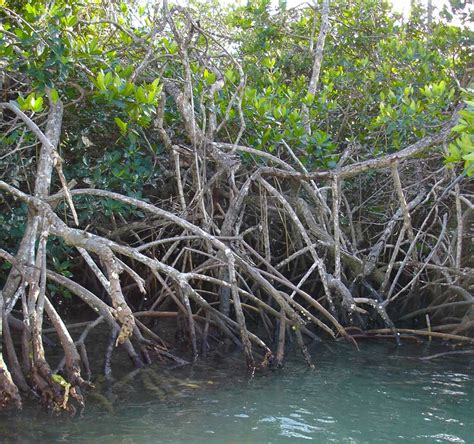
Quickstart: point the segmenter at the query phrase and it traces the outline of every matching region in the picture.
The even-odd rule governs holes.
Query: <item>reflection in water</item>
[[[317,357],[317,368],[313,371],[305,367],[299,359],[290,360],[283,371],[268,371],[251,378],[247,377],[240,356],[224,359],[206,367],[202,365],[166,371],[152,369],[134,374],[109,387],[104,386],[91,397],[83,415],[75,418],[52,418],[34,407],[27,407],[23,413],[0,416],[0,443],[46,442],[93,443],[236,443],[327,442],[344,443],[411,442],[468,443],[474,440],[474,384],[472,360],[457,356],[435,361],[421,361],[415,358],[422,352],[419,348],[361,344],[361,353],[339,344],[332,344],[327,347],[313,350],[313,356]],[[428,353],[437,352],[433,346]]]

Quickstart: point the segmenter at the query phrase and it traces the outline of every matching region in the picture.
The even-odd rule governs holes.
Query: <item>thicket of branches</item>
[[[195,361],[225,343],[242,348],[249,370],[284,364],[285,345],[293,339],[309,365],[313,365],[307,342],[328,338],[352,341],[375,334],[402,342],[408,334],[472,344],[474,275],[472,229],[473,108],[468,28],[443,21],[415,4],[409,21],[395,15],[385,2],[342,0],[273,11],[268,1],[249,2],[248,6],[224,11],[207,2],[186,7],[167,3],[139,7],[111,1],[0,2],[0,81],[1,99],[0,204],[1,309],[0,406],[21,405],[22,394],[33,393],[53,410],[73,410],[92,380],[87,351],[87,337],[99,323],[107,324],[109,333],[102,371],[111,377],[111,357],[118,345],[138,368],[158,357],[182,363]],[[163,335],[161,318],[170,318],[188,345],[188,352],[180,357]],[[54,370],[47,356],[45,324],[53,327],[65,357]],[[88,307],[97,317],[85,323],[79,337],[72,339],[67,308],[76,313]]]

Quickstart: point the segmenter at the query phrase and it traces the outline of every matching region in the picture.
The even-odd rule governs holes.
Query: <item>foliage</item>
[[[339,146],[339,153],[348,143],[356,143],[369,150],[368,154],[399,149],[432,131],[449,116],[448,108],[458,94],[454,74],[461,77],[469,56],[463,44],[465,31],[439,22],[430,35],[421,21],[401,24],[386,2],[365,2],[362,8],[360,2],[337,2],[334,6],[331,37],[326,44],[321,80],[321,92],[316,98],[306,95],[308,70],[311,65],[311,47],[316,36],[309,37],[313,21],[318,20],[318,15],[310,8],[294,11],[292,15],[270,15],[268,2],[260,2],[259,9],[252,6],[237,10],[232,23],[240,32],[242,57],[249,77],[246,110],[248,120],[254,125],[255,137],[248,136],[248,144],[274,146],[283,138],[300,148],[307,157],[319,152],[320,161]],[[302,131],[300,115],[303,102],[309,107],[314,136],[310,138]]]
[[[458,162],[464,162],[464,172],[470,177],[474,172],[474,100],[465,100],[466,107],[459,112],[460,118],[459,123],[451,130],[458,135],[454,142],[449,144],[448,149],[448,155],[446,159],[447,164],[454,164]],[[466,92],[466,95],[473,99],[474,95]]]

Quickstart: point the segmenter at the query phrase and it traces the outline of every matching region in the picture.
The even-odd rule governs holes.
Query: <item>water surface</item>
[[[360,353],[343,344],[321,345],[311,351],[318,365],[315,370],[308,369],[297,355],[291,357],[283,370],[265,372],[249,378],[242,364],[240,355],[216,360],[210,364],[164,371],[158,369],[145,376],[137,374],[129,381],[112,388],[101,387],[104,398],[97,397],[89,400],[86,410],[74,418],[52,417],[29,405],[22,414],[0,415],[0,442],[5,443],[29,442],[42,443],[60,442],[77,443],[252,443],[327,442],[342,443],[433,442],[474,443],[474,366],[472,356],[449,356],[440,360],[420,361],[419,356],[440,352],[440,346],[420,347],[362,343]]]

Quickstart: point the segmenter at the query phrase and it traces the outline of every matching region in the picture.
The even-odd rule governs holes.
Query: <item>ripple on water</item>
[[[457,436],[443,433],[439,433],[441,434],[429,435],[422,435],[419,437],[426,438],[434,440],[431,442],[437,442],[441,443],[443,442],[458,443],[463,444],[467,442],[463,439]]]
[[[278,426],[280,430],[279,435],[287,437],[294,438],[313,439],[316,432],[321,432],[323,429],[319,427],[302,422],[289,417],[279,417],[272,416],[261,419],[259,422],[262,423],[273,423],[277,428]]]

